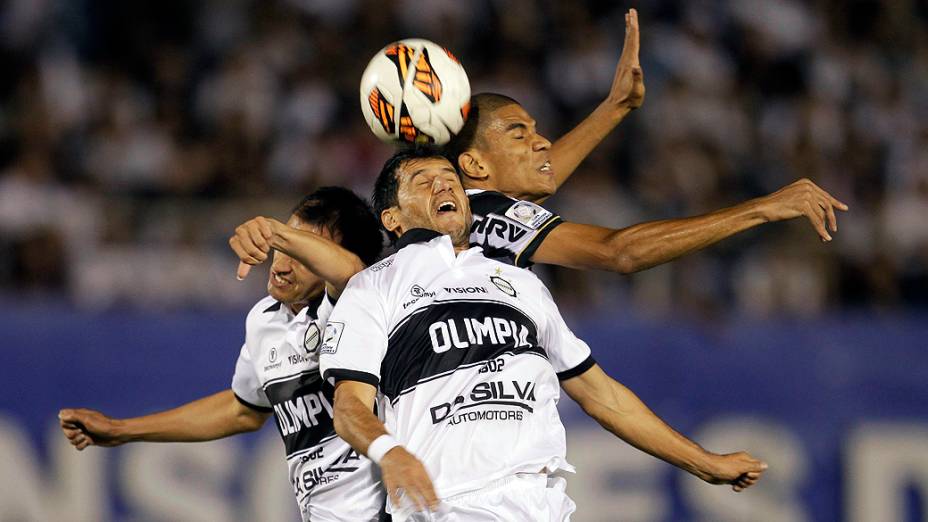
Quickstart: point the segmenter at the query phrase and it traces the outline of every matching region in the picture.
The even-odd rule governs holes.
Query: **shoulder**
[[[470,190],[468,192],[472,213],[477,216],[498,215],[527,229],[538,230],[551,222],[553,218],[557,217],[553,212],[540,205],[530,201],[515,199],[499,192]]]
[[[396,275],[398,256],[398,252],[391,255],[373,264],[355,275],[349,280],[346,291],[353,289],[367,289],[374,288]]]
[[[257,302],[248,313],[246,317],[246,330],[251,330],[268,323],[276,314],[283,304],[268,295]]]
[[[475,189],[470,189],[466,191],[470,204],[472,212],[477,214],[484,215],[488,213],[495,212],[502,208],[507,208],[517,202],[517,200],[499,192]]]

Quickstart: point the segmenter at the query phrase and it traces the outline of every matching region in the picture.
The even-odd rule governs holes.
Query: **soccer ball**
[[[383,141],[390,143],[396,142],[446,144],[463,126],[469,110],[470,88],[466,72],[458,60],[446,49],[430,41],[422,39],[405,39],[386,46],[371,59],[362,76],[360,88],[360,99],[363,115],[374,134]]]

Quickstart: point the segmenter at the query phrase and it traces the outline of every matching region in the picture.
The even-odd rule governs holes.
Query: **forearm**
[[[763,202],[760,198],[704,215],[686,218],[656,221],[639,224],[614,232],[608,240],[611,252],[610,259],[615,265],[614,269],[624,273],[632,273],[665,263],[684,255],[701,249],[768,221],[762,210]]]
[[[590,153],[629,113],[631,109],[618,107],[613,103],[606,101],[601,104],[585,119],[573,129],[554,143],[551,148],[550,159],[557,187],[559,187],[569,178],[579,165]]]
[[[367,455],[367,451],[371,443],[378,437],[387,433],[385,426],[372,412],[372,408],[365,404],[357,397],[345,394],[340,397],[338,388],[336,392],[334,422],[336,433],[353,447],[357,452]]]
[[[337,298],[344,289],[349,279],[366,267],[358,256],[344,248],[335,242],[312,232],[303,231],[287,226],[280,226],[275,232],[271,242],[271,247],[281,251],[300,262],[334,288],[336,292],[332,297]]]
[[[268,415],[254,412],[238,402],[231,390],[227,390],[189,403],[177,408],[145,416],[126,419],[117,421],[117,437],[124,442],[144,441],[149,442],[195,442],[212,440],[260,428]]]
[[[593,397],[583,405],[585,411],[606,429],[634,447],[684,470],[700,478],[706,478],[710,454],[697,444],[675,431],[650,410],[635,394],[618,382],[613,381],[610,392],[601,397]]]

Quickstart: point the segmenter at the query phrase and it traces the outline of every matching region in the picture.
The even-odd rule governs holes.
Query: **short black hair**
[[[386,161],[376,180],[371,200],[374,212],[383,227],[380,217],[384,210],[398,205],[397,197],[399,186],[399,181],[397,175],[398,170],[403,163],[409,160],[439,157],[449,160],[457,172],[456,164],[447,155],[445,149],[432,145],[418,145],[401,148]],[[390,241],[395,241],[396,235],[384,228]]]
[[[375,217],[366,201],[347,188],[327,186],[320,188],[303,198],[292,210],[292,214],[304,223],[327,228],[333,235],[337,234],[341,236],[340,245],[354,253],[367,265],[373,264],[380,256],[383,246],[383,238],[380,230],[379,219]]]
[[[457,158],[468,149],[484,146],[481,131],[485,128],[491,114],[501,107],[513,104],[520,105],[515,99],[499,93],[486,92],[473,95],[470,100],[470,109],[467,120],[461,130],[446,147],[447,156],[457,168]]]

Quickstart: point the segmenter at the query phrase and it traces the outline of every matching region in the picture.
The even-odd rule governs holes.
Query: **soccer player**
[[[469,197],[474,223],[471,243],[483,246],[488,256],[526,266],[532,263],[550,264],[582,269],[597,269],[626,273],[637,272],[672,260],[764,223],[806,217],[823,241],[831,241],[830,231],[837,232],[835,209],[846,211],[848,207],[807,179],[801,179],[771,194],[701,216],[648,222],[620,229],[565,222],[539,205],[567,180],[579,164],[628,113],[642,104],[645,90],[638,56],[639,36],[637,13],[633,8],[626,16],[626,39],[609,96],[588,118],[553,145],[535,130],[535,121],[517,101],[503,95],[491,93],[478,94],[472,97],[470,114],[464,127],[447,148],[456,162]]]
[[[566,520],[576,507],[564,492],[564,480],[548,475],[557,470],[573,470],[566,460],[565,434],[556,409],[561,387],[592,417],[618,437],[709,482],[731,484],[737,492],[756,483],[767,465],[744,452],[721,455],[706,451],[667,426],[630,391],[606,375],[592,358],[589,347],[569,331],[543,283],[531,272],[486,258],[480,248],[469,248],[471,221],[467,197],[452,163],[430,151],[421,149],[399,152],[387,162],[375,184],[374,205],[385,229],[398,239],[396,253],[356,275],[344,290],[327,324],[319,358],[324,378],[335,383],[334,421],[337,434],[380,466],[394,520]],[[385,423],[371,412],[378,389],[385,397]],[[425,506],[438,511],[424,514]]]
[[[135,418],[113,419],[90,409],[64,409],[58,414],[64,434],[79,451],[92,445],[108,447],[130,442],[192,442],[212,440],[259,429],[273,413],[285,447],[290,479],[304,521],[377,520],[385,499],[376,468],[335,434],[332,419],[332,389],[322,381],[318,368],[318,344],[333,302],[350,277],[378,258],[383,243],[379,226],[368,205],[349,190],[333,187],[319,189],[299,202],[286,225],[272,219],[256,218],[239,227],[230,242],[241,258],[257,262],[267,259],[267,253],[255,252],[254,243],[276,249],[268,278],[268,296],[260,300],[247,315],[245,341],[237,361],[231,388],[167,411]]]

